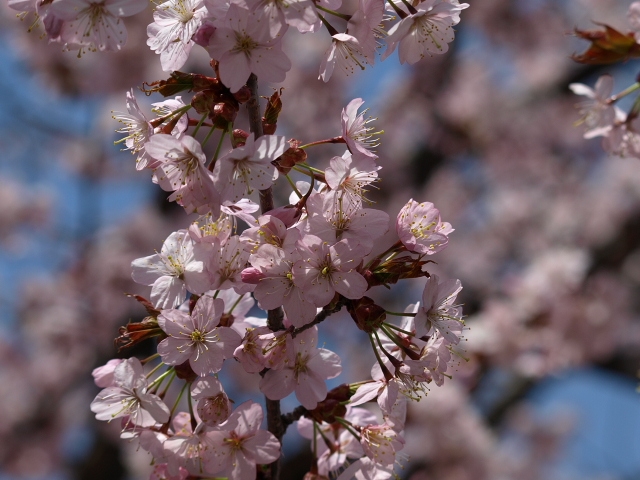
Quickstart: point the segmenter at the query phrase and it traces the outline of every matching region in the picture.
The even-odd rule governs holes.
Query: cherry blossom
[[[206,159],[199,142],[190,136],[184,136],[180,139],[167,134],[157,134],[152,137],[150,141],[145,144],[145,149],[150,157],[159,162],[159,166],[154,172],[154,180],[165,190],[174,192],[168,199],[175,200],[184,207],[187,213],[197,212],[202,214],[211,211],[214,215],[218,214],[220,206],[219,194],[214,186],[212,173],[205,167]]]
[[[255,140],[254,134],[247,138],[244,146],[236,148],[218,160],[213,171],[213,176],[215,184],[221,193],[223,201],[229,200],[235,202],[243,198],[246,193],[251,194],[254,189],[263,190],[269,188],[278,175],[277,171],[271,162],[281,155],[288,147],[284,136],[265,135]]]
[[[203,0],[167,0],[159,5],[154,12],[154,22],[147,27],[148,38],[147,43],[151,49],[160,55],[162,70],[167,71],[179,70],[187,60],[193,44],[192,37],[200,26],[207,12]]]
[[[197,412],[201,420],[210,427],[214,427],[226,421],[232,410],[231,402],[226,394],[220,381],[208,375],[207,377],[198,379],[191,387],[192,398],[198,401],[197,406]]]
[[[356,98],[350,102],[342,112],[342,136],[345,140],[352,154],[357,157],[367,157],[375,160],[377,157],[371,150],[378,146],[378,139],[372,136],[377,133],[372,132],[373,127],[366,126],[373,120],[370,118],[365,120],[364,116],[368,110],[358,113],[358,109],[365,103],[361,98]]]
[[[315,306],[304,298],[303,292],[293,281],[293,264],[303,258],[298,252],[288,252],[269,244],[265,244],[259,247],[257,252],[251,255],[249,260],[253,268],[244,270],[242,278],[245,283],[256,283],[254,295],[262,309],[268,310],[283,306],[288,319],[296,327],[300,327],[312,321],[316,313]]]
[[[127,32],[121,18],[137,14],[145,9],[147,5],[146,0],[103,0],[99,2],[88,0],[56,0],[51,5],[50,9],[52,14],[64,20],[60,33],[60,39],[69,49],[86,48],[91,51],[120,50],[126,42]]]
[[[116,418],[128,416],[127,422],[140,427],[149,427],[159,423],[165,423],[169,418],[169,410],[159,397],[146,392],[148,382],[139,359],[133,357],[122,362],[114,369],[114,385],[103,390],[99,393],[91,404],[91,411],[95,413],[98,420],[110,421]]]
[[[360,208],[358,204],[354,204],[349,197],[339,192],[331,192],[324,195],[313,195],[307,202],[308,216],[301,229],[307,233],[312,233],[328,243],[332,244],[343,239],[352,239],[358,241],[367,253],[372,249],[375,240],[383,235],[388,231],[389,223],[389,215],[381,210]]]
[[[141,170],[145,168],[156,168],[160,162],[151,159],[144,148],[145,145],[153,134],[153,128],[144,114],[138,105],[132,89],[126,93],[126,99],[127,113],[113,112],[113,118],[125,125],[116,132],[128,135],[123,139],[118,141],[117,143],[124,141],[127,149],[137,156],[136,161],[136,169]]]
[[[328,83],[337,65],[339,71],[348,76],[356,71],[356,66],[364,71],[366,64],[373,64],[373,58],[366,57],[366,53],[357,38],[352,35],[344,33],[337,33],[332,36],[332,42],[330,48],[326,51],[320,66],[319,78]]]
[[[270,29],[270,22],[261,21],[261,15],[259,11],[251,12],[235,4],[231,4],[224,20],[216,21],[216,29],[210,39],[208,50],[212,58],[220,62],[219,70],[222,82],[233,92],[237,92],[247,81],[252,72],[266,82],[281,82],[285,79],[286,73],[291,67],[291,62],[281,48],[281,38],[287,29],[285,25],[274,35]]]
[[[426,0],[416,6],[415,11],[390,28],[386,40],[388,45],[387,49],[382,56],[382,60],[386,59],[398,46],[400,62],[414,64],[428,55],[445,53],[448,49],[448,45],[454,38],[454,31],[452,27],[460,22],[460,11],[469,7],[466,3],[453,4],[442,0]]]
[[[179,310],[163,310],[158,317],[158,324],[169,336],[158,345],[158,351],[167,365],[178,365],[188,360],[194,372],[201,376],[220,371],[225,358],[231,358],[235,349],[240,345],[241,339],[235,331],[228,327],[219,327],[219,322],[224,310],[224,302],[220,299],[216,299],[204,294],[197,302],[192,315],[188,314]]]
[[[318,307],[323,307],[328,304],[337,292],[348,298],[355,299],[361,298],[368,288],[368,284],[362,275],[355,270],[358,264],[366,253],[366,249],[353,239],[345,239],[331,245],[314,235],[305,235],[298,243],[298,248],[305,259],[294,263],[293,276],[293,281],[303,292],[306,297]]]
[[[155,306],[161,308],[173,308],[184,302],[187,290],[193,293],[200,294],[210,289],[209,277],[205,270],[202,262],[196,260],[194,256],[193,243],[185,229],[171,234],[165,241],[159,254],[137,259],[132,262],[132,279],[138,283],[152,286],[151,299]]]
[[[460,281],[451,279],[440,283],[437,275],[432,275],[427,281],[423,292],[422,303],[415,317],[415,324],[416,336],[421,337],[432,333],[437,329],[450,343],[455,344],[459,343],[463,325],[461,307],[455,304],[457,294],[461,291],[462,287]]]
[[[384,465],[393,465],[395,461],[395,453],[404,447],[404,438],[389,425],[385,424],[382,425],[370,425],[362,429],[361,434],[361,443],[365,454],[375,462]]]
[[[335,353],[323,348],[316,348],[317,340],[317,326],[300,333],[293,341],[293,347],[287,350],[288,361],[283,368],[269,370],[260,382],[260,389],[269,399],[278,400],[284,398],[295,391],[296,397],[304,407],[311,409],[315,408],[318,402],[326,398],[327,390],[325,380],[336,377],[341,373],[340,358]]]
[[[445,248],[448,243],[448,235],[454,231],[449,223],[441,221],[439,210],[434,207],[433,203],[429,202],[417,203],[411,198],[398,214],[396,225],[397,234],[404,245],[409,251],[429,255],[435,254]]]
[[[586,126],[585,138],[592,138],[596,136],[605,135],[610,131],[613,126],[616,116],[615,108],[608,100],[612,93],[613,87],[613,78],[609,75],[602,75],[597,81],[594,90],[583,84],[573,83],[568,86],[575,94],[587,97],[587,99],[577,105],[582,116],[581,122]]]
[[[289,25],[299,30],[301,33],[317,31],[320,26],[320,21],[314,3],[310,0],[247,0],[247,3],[252,11],[260,11],[269,19],[271,26],[271,35],[276,36],[281,29],[283,24]]]
[[[209,467],[215,472],[218,477],[227,477],[236,480],[254,480],[256,476],[256,464],[268,464],[280,458],[280,444],[274,435],[267,431],[260,429],[263,418],[262,406],[251,401],[247,401],[238,406],[226,422],[220,425],[220,430],[209,433],[212,443],[212,452],[214,456],[207,462]]]

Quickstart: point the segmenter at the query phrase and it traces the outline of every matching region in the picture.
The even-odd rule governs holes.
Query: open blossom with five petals
[[[193,371],[200,376],[205,376],[211,373],[216,373],[220,370],[225,359],[233,357],[233,352],[241,344],[241,338],[232,328],[219,326],[219,322],[224,310],[224,302],[204,294],[198,301],[191,315],[180,310],[163,310],[158,317],[158,325],[169,335],[158,346],[158,352],[167,365],[180,365],[188,360]]]
[[[366,253],[366,249],[355,240],[351,239],[345,239],[331,245],[314,235],[305,235],[298,243],[298,248],[304,259],[295,263],[293,271],[293,281],[302,291],[306,298],[318,307],[324,307],[332,300],[336,292],[350,299],[358,299],[362,297],[368,288],[367,282],[363,276],[357,272],[356,268]]]
[[[168,199],[175,200],[184,207],[187,213],[197,212],[202,214],[210,211],[215,215],[219,214],[220,203],[218,191],[214,187],[213,178],[206,166],[206,157],[199,142],[191,136],[184,136],[179,139],[169,134],[156,134],[146,143],[145,148],[149,156],[159,162],[159,166],[154,172],[154,180],[166,191],[174,192]]]
[[[382,60],[386,59],[398,46],[400,63],[414,64],[428,55],[445,53],[448,49],[448,43],[452,42],[454,38],[453,26],[460,22],[460,10],[468,8],[469,4],[463,3],[454,4],[444,0],[426,0],[415,7],[415,11],[389,29],[387,40],[388,48],[382,56]]]
[[[294,284],[292,271],[294,263],[302,259],[301,255],[296,251],[289,252],[269,244],[265,244],[259,247],[257,252],[251,255],[249,259],[252,267],[243,271],[243,281],[249,283],[255,283],[256,287],[253,293],[261,308],[269,310],[283,306],[286,316],[295,327],[300,327],[312,321],[317,313],[314,305],[305,299],[303,294],[299,287]]]
[[[202,23],[207,13],[203,0],[167,0],[160,4],[153,13],[154,22],[147,27],[148,38],[147,43],[151,49],[160,55],[161,64],[164,71],[172,71],[180,69],[187,60],[193,44],[192,38]]]
[[[403,437],[388,424],[381,425],[369,425],[361,430],[361,444],[366,455],[378,464],[387,465],[394,465],[396,452],[402,449],[405,443]]]
[[[217,242],[214,243],[211,249],[206,248],[204,244],[199,244],[197,252],[200,257],[204,259],[208,257],[207,270],[209,272],[211,283],[211,289],[220,290],[232,288],[239,294],[243,294],[254,290],[254,285],[243,283],[242,278],[242,271],[246,268],[250,253],[250,246],[241,240],[239,236],[236,235],[229,238],[227,242],[222,246]]]
[[[194,243],[186,230],[180,230],[171,234],[165,241],[159,254],[137,259],[132,262],[132,277],[135,282],[152,286],[151,295],[151,300],[156,308],[173,308],[183,303],[186,297],[187,290],[196,294],[200,294],[210,289],[209,277],[202,262],[195,259],[194,252]]]
[[[446,247],[448,243],[448,235],[454,231],[449,223],[441,221],[439,210],[435,208],[433,203],[429,202],[418,203],[411,198],[398,214],[396,225],[397,234],[404,245],[409,251],[427,255],[431,255],[440,251]]]
[[[279,174],[271,162],[284,153],[288,146],[284,136],[265,135],[256,140],[253,134],[246,139],[245,145],[234,149],[217,161],[213,173],[214,182],[221,194],[222,200],[236,202],[247,194],[251,194],[254,189],[264,190],[270,187]]]
[[[317,342],[317,327],[314,326],[298,335],[291,343],[294,348],[288,347],[286,352],[288,359],[284,364],[283,368],[268,370],[260,382],[260,389],[269,399],[276,400],[284,398],[295,391],[296,397],[305,408],[312,409],[316,407],[318,402],[324,400],[327,394],[327,388],[325,380],[338,376],[341,372],[340,357],[335,353],[323,348],[316,348]]]
[[[241,404],[220,427],[220,430],[210,432],[213,456],[208,463],[209,468],[216,473],[216,477],[225,477],[236,480],[256,480],[256,464],[268,464],[277,460],[281,456],[280,444],[273,434],[260,428],[263,418],[263,411],[261,405],[248,401]]]
[[[450,279],[440,283],[436,274],[427,279],[422,298],[423,302],[415,316],[415,329],[417,338],[430,334],[437,329],[451,344],[459,344],[463,326],[461,307],[455,304],[457,295],[462,289],[460,280]]]
[[[220,81],[233,92],[237,92],[247,81],[251,73],[266,82],[283,82],[287,72],[291,67],[291,62],[282,50],[281,39],[288,27],[284,25],[276,32],[272,32],[270,22],[265,20],[259,10],[253,12],[232,3],[224,19],[220,19],[215,22],[216,29],[209,41],[208,50],[212,58],[219,61]]]
[[[213,443],[210,430],[205,423],[199,423],[193,430],[190,413],[180,412],[174,418],[172,424],[174,435],[167,439],[163,445],[166,455],[168,472],[173,475],[178,475],[182,467],[194,476],[201,476],[214,473],[214,469],[209,466],[213,456]]]
[[[333,157],[330,161],[330,165],[325,171],[325,176],[327,183],[332,190],[343,192],[343,199],[355,205],[361,205],[365,195],[367,186],[378,180],[378,176],[377,172],[381,167],[377,166],[371,157],[363,156],[354,156],[347,150],[342,157]]]
[[[87,49],[91,51],[111,51],[120,50],[126,42],[127,32],[121,18],[137,14],[145,9],[148,3],[146,0],[56,0],[51,3],[49,12],[64,21],[60,31],[60,41],[66,44],[69,49]]]
[[[148,382],[140,361],[134,357],[123,361],[115,367],[113,386],[106,388],[99,393],[91,404],[91,411],[95,413],[98,420],[110,421],[115,418],[129,416],[127,423],[139,427],[149,427],[159,423],[164,423],[169,420],[170,413],[168,408],[158,396],[146,392]]]
[[[381,210],[365,208],[361,208],[358,203],[353,203],[350,197],[339,191],[332,192],[323,195],[319,194],[310,196],[307,202],[308,216],[304,223],[302,228],[304,232],[313,233],[323,240],[331,244],[344,239],[353,239],[358,241],[368,254],[371,250],[375,240],[385,234],[389,227],[389,217],[387,213]]]

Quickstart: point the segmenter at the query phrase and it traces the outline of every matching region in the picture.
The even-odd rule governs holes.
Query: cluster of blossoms
[[[284,426],[301,418],[301,432],[316,431],[312,473],[390,478],[402,441],[407,399],[418,400],[431,382],[441,385],[465,326],[455,298],[462,288],[458,280],[442,282],[425,270],[426,258],[446,248],[452,229],[432,203],[410,200],[396,216],[394,240],[386,237],[391,223],[388,213],[367,206],[366,189],[378,180],[377,155],[370,149],[375,142],[360,99],[352,100],[342,113],[340,136],[306,145],[272,134],[258,136],[233,128],[231,120],[223,131],[231,139],[231,150],[208,161],[195,135],[204,122],[183,121],[189,109],[205,109],[214,93],[238,100],[216,77],[181,76],[197,92],[188,106],[179,97],[153,106],[160,116],[148,121],[131,92],[127,96],[128,113],[115,115],[124,125],[127,146],[136,156],[138,169],[151,171],[152,179],[188,212],[201,214],[187,229],[175,231],[166,239],[159,253],[132,261],[133,281],[151,287],[150,300],[136,297],[147,308],[148,318],[121,328],[120,344],[129,346],[151,337],[160,338],[156,354],[144,362],[160,357],[162,362],[145,376],[139,360],[113,361],[95,371],[97,385],[105,388],[92,403],[92,409],[102,421],[122,417],[123,438],[137,438],[141,447],[149,451],[157,463],[154,479],[213,475],[246,480],[255,478],[256,465],[274,463],[280,456],[280,437],[261,429],[262,407],[249,401],[234,409],[217,376],[227,359],[239,362],[248,374],[260,374],[259,389],[269,401],[278,401],[294,393],[302,408],[280,419]],[[328,390],[326,382],[342,373],[341,360],[336,353],[318,346],[318,323],[345,306],[359,329],[368,333],[376,359],[371,380]],[[422,302],[410,308],[400,326],[386,321],[388,312],[366,295],[371,288],[427,276]],[[256,217],[259,206],[250,199],[266,194],[280,175],[287,176],[293,170],[307,174],[310,182],[294,182],[289,205],[264,211]],[[323,143],[340,143],[348,147],[341,156],[334,156],[324,171],[307,164],[306,148]],[[175,377],[185,380],[190,412],[176,412],[182,392],[171,410],[164,400]],[[345,407],[378,400],[383,417],[382,424],[360,409]],[[262,123],[264,130],[276,127],[272,109],[281,102],[278,91],[269,100]],[[269,312],[268,319],[246,316],[255,303]],[[211,106],[205,114],[213,129],[222,116]],[[168,82],[159,82],[154,88],[164,92]],[[248,225],[239,235],[239,219]]]
[[[636,99],[629,112],[624,111],[615,105],[617,101],[640,89],[640,83],[637,82],[618,94],[613,95],[614,78],[609,75],[603,75],[598,80],[593,89],[584,84],[574,83],[569,86],[574,93],[587,98],[578,105],[581,116],[579,123],[585,124],[584,139],[602,137],[602,147],[607,153],[624,157],[640,158],[640,97]],[[591,31],[576,31],[579,37],[592,41],[592,46],[585,54],[573,57],[579,62],[591,64],[612,63],[618,61],[626,61],[629,57],[640,57],[640,2],[635,2],[630,5],[628,12],[628,21],[632,31],[626,35],[605,25],[605,32]]]
[[[338,12],[342,5],[342,0],[323,0],[315,2],[308,0],[278,1],[244,0],[221,1],[207,0],[169,0],[158,3],[154,13],[154,21],[147,29],[149,47],[159,55],[163,70],[176,71],[185,64],[194,45],[201,45],[220,65],[220,78],[233,93],[242,87],[252,72],[264,81],[281,82],[292,65],[282,48],[282,41],[290,26],[301,33],[318,32],[323,24],[331,38],[320,68],[320,78],[327,82],[335,69],[348,73],[374,63],[379,40],[386,37],[387,46],[383,59],[398,49],[401,62],[413,64],[425,57],[446,52],[454,36],[453,28],[460,20],[460,11],[469,5],[455,0],[428,0],[412,3],[404,0],[397,4],[390,0],[360,0],[353,15]],[[35,14],[37,23],[41,22],[50,41],[60,43],[70,50],[87,51],[107,51],[120,50],[126,42],[127,34],[122,18],[140,13],[149,4],[144,0],[9,0],[9,6],[21,12]],[[347,22],[340,33],[323,15],[332,15],[342,23]],[[401,19],[387,30],[383,24],[395,18]]]
[[[135,295],[149,315],[141,322],[122,327],[117,341],[123,349],[154,337],[158,352],[146,359],[113,360],[93,371],[96,383],[102,389],[90,406],[99,420],[121,419],[122,437],[134,441],[154,458],[153,479],[183,480],[188,477],[226,477],[232,480],[253,480],[264,465],[269,478],[276,478],[285,429],[296,420],[301,433],[312,440],[314,457],[309,476],[390,479],[403,443],[407,399],[419,400],[430,382],[440,386],[455,358],[465,324],[456,297],[462,288],[458,280],[441,281],[426,270],[427,258],[445,248],[452,229],[432,203],[409,200],[396,217],[394,233],[388,213],[371,207],[365,192],[378,180],[377,139],[357,97],[341,113],[341,136],[306,144],[275,134],[282,105],[281,90],[269,97],[263,113],[260,108],[256,81],[281,82],[292,64],[282,49],[282,40],[291,25],[301,33],[316,32],[323,24],[332,36],[319,75],[326,82],[336,67],[347,72],[374,62],[379,38],[387,37],[386,59],[397,47],[401,62],[415,63],[426,55],[446,52],[464,4],[454,0],[429,0],[419,3],[361,0],[352,16],[338,12],[340,0],[290,2],[169,0],[156,6],[147,44],[160,56],[163,70],[172,72],[169,79],[147,84],[147,93],[160,92],[167,100],[153,104],[155,116],[149,116],[138,106],[133,90],[127,94],[127,113],[116,113],[126,147],[136,158],[136,169],[149,172],[154,182],[188,213],[200,216],[190,225],[169,235],[158,253],[132,261],[132,280],[151,287],[150,299]],[[75,50],[117,50],[124,44],[127,34],[121,19],[145,8],[141,1],[101,0],[9,1],[18,10],[37,13],[50,39]],[[344,307],[370,341],[375,359],[371,380],[338,386],[329,392],[326,382],[343,372],[339,355],[318,345],[318,324]],[[266,398],[268,430],[261,429],[263,409],[251,400],[235,407],[217,376],[227,361],[238,362],[248,375],[260,375],[259,389]],[[426,278],[422,302],[401,314],[387,311],[366,294],[376,286],[390,287],[402,279]],[[178,72],[197,43],[209,52],[214,76]],[[308,159],[307,149],[324,143],[347,146],[324,170]],[[292,188],[288,204],[275,209],[271,187],[284,176]],[[234,127],[242,103],[249,110],[250,133]],[[301,406],[282,416],[279,401],[294,393]],[[214,156],[208,157],[204,148],[215,129],[222,131]],[[355,406],[376,400],[383,420]],[[322,14],[330,14],[347,23],[345,33],[339,33]],[[385,8],[401,18],[385,32]],[[255,304],[267,312],[266,319],[247,316]],[[308,182],[294,182],[288,175],[293,171],[307,176]],[[387,314],[405,317],[400,325],[387,321]],[[194,93],[188,102],[175,94]],[[185,383],[177,392],[176,377]]]

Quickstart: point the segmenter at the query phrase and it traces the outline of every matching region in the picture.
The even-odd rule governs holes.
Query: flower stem
[[[319,12],[318,16],[329,32],[331,36],[337,35],[339,32],[329,23],[327,21]]]
[[[316,8],[325,12],[343,19],[347,21],[351,20],[351,15],[349,15],[337,12],[323,7],[319,5],[316,5]]]
[[[293,190],[299,198],[302,198],[303,196],[289,176],[290,175],[285,175],[285,176]]]
[[[336,137],[315,142],[310,143],[299,147],[297,148],[304,149],[308,147],[313,146],[324,144],[329,144],[346,143],[345,139],[341,136],[337,137]]]
[[[386,313],[390,315],[405,317],[415,317],[416,315],[416,313],[406,313],[394,312],[385,310],[385,314]]]
[[[204,114],[197,125],[193,132],[192,136],[195,137],[208,115],[206,114]]]
[[[640,83],[635,83],[624,90],[615,95],[614,95],[607,100],[607,103],[611,104],[616,102],[617,101],[621,98],[639,89],[640,89]]]

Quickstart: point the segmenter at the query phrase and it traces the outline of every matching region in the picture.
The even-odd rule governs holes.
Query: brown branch
[[[335,304],[324,307],[316,316],[312,322],[296,329],[291,332],[292,338],[295,338],[297,335],[318,324],[334,313],[336,313],[341,310],[343,306],[347,303],[348,299],[344,297],[340,296],[340,299]]]
[[[257,78],[255,74],[251,74],[247,83],[251,93],[247,106],[249,116],[250,130],[256,139],[263,135],[262,120],[260,110]],[[268,431],[272,433],[282,445],[282,438],[286,429],[283,423],[283,417],[281,413],[280,401],[266,398],[266,407]],[[280,308],[268,311],[268,326],[272,331],[276,331],[284,329],[283,323],[284,315],[282,307],[278,307]],[[263,214],[274,209],[274,204],[273,195],[271,187],[260,191],[260,207]],[[269,465],[267,469],[264,473],[267,480],[278,480],[280,471],[280,458]]]

